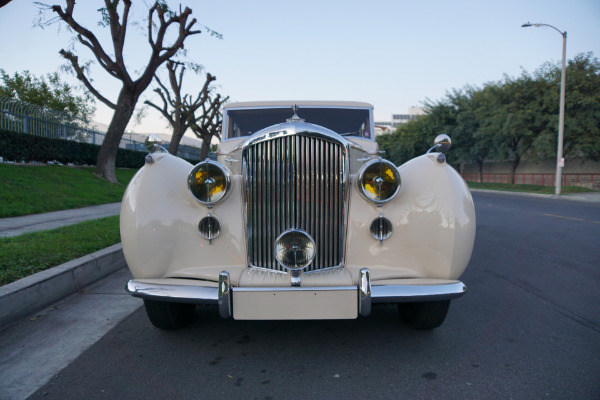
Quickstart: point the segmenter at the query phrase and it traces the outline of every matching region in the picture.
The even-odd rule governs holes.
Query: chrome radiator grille
[[[263,141],[250,145],[245,152],[245,165],[247,213],[248,254],[250,266],[285,271],[275,259],[273,246],[277,237],[286,230],[294,228],[303,230],[310,234],[316,245],[316,258],[304,271],[311,271],[338,266],[342,263],[343,256],[345,201],[345,148],[341,144],[320,138],[298,135],[290,135]]]

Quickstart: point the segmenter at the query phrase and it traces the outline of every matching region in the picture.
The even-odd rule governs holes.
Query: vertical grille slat
[[[324,150],[326,142],[321,141],[317,143],[318,153],[322,155],[322,156],[317,162],[318,167],[316,172],[316,180],[319,187],[317,191],[318,203],[316,209],[318,226],[319,248],[327,248],[326,243],[326,235],[324,230],[325,216],[324,212],[327,206],[324,199],[326,188],[325,174],[323,170],[323,161],[326,157],[326,154]],[[327,252],[321,252],[318,252],[319,261],[321,265],[326,265],[325,261]]]
[[[249,262],[251,266],[276,270],[285,271],[275,260],[273,246],[276,238],[285,231],[293,228],[303,230],[309,233],[315,242],[317,254],[314,261],[305,271],[312,271],[339,266],[342,262],[344,231],[344,184],[345,148],[341,144],[318,137],[299,135],[287,135],[249,145],[245,151],[246,185],[248,249]]]

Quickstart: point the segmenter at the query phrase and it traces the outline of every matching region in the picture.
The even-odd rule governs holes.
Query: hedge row
[[[81,165],[95,165],[100,146],[86,143],[41,137],[28,134],[11,132],[11,131],[0,130],[0,156],[6,160],[19,162],[23,161],[28,162],[35,161],[45,163],[49,161],[57,161],[64,164],[71,163]],[[144,158],[147,153],[123,149],[119,148],[116,159],[116,167],[123,168],[139,168],[144,165]]]

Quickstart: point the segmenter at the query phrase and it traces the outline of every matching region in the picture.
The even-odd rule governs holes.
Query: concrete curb
[[[79,258],[0,287],[0,327],[4,327],[20,318],[35,312],[82,289],[86,286],[108,275],[117,270],[126,266],[121,244],[119,243],[91,254]]]
[[[594,192],[578,194],[565,194],[561,195],[549,194],[544,194],[523,192],[509,191],[490,190],[484,189],[474,189],[470,188],[469,191],[476,193],[488,193],[505,195],[510,196],[532,197],[549,199],[560,200],[570,200],[584,202],[596,203],[600,202],[600,192]]]
[[[552,194],[547,194],[533,193],[513,191],[487,190],[489,189],[472,189],[468,189],[472,192],[499,194],[504,195],[512,196],[533,197],[551,199],[556,199],[567,198],[563,196],[559,196]]]

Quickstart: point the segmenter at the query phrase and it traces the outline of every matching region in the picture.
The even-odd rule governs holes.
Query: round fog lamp
[[[275,255],[277,260],[282,267],[291,270],[300,270],[308,266],[313,260],[315,256],[315,243],[308,233],[301,230],[289,230],[281,234],[275,241]]]
[[[223,166],[217,162],[211,160],[207,160],[198,164],[193,168],[188,177],[188,187],[192,195],[201,203],[211,208],[216,203],[224,199],[229,190],[230,184],[230,178],[229,174]]]
[[[380,216],[372,221],[370,228],[371,235],[377,240],[381,241],[386,239],[390,237],[393,229],[392,224],[390,220],[382,216]]]
[[[221,228],[219,221],[215,218],[209,215],[209,216],[205,217],[199,222],[198,229],[201,236],[208,240],[214,239],[220,234]]]
[[[380,159],[370,161],[361,168],[358,179],[358,184],[361,194],[367,199],[378,204],[384,203],[392,199],[397,193],[400,187],[401,182],[400,175],[395,165],[389,161]]]

